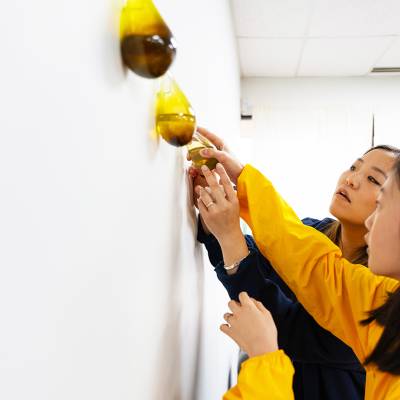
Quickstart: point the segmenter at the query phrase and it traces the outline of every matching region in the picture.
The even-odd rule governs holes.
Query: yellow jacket
[[[265,355],[250,358],[242,364],[241,371],[238,378],[238,384],[227,392],[224,396],[222,400],[256,400],[260,399],[277,400],[293,400],[294,396],[292,390],[292,382],[294,370],[290,360],[283,351],[279,350]]]
[[[260,250],[269,260],[303,305],[322,327],[330,331],[353,349],[362,363],[375,346],[382,332],[382,328],[375,323],[362,327],[359,322],[366,317],[368,311],[376,308],[385,302],[388,292],[392,292],[400,285],[397,280],[377,276],[363,266],[351,264],[343,258],[340,249],[325,236],[314,229],[303,225],[296,215],[275,190],[271,183],[257,170],[247,164],[239,177],[237,187],[242,217],[249,225]],[[400,400],[400,377],[381,372],[375,366],[368,366],[365,399],[370,400]],[[275,390],[286,393],[291,384],[291,372],[287,368],[286,375],[286,387],[280,384]],[[254,375],[254,383],[250,383],[249,375],[245,386],[260,385],[260,373]],[[270,384],[263,378],[263,383],[267,388]],[[260,396],[253,399],[271,398]]]

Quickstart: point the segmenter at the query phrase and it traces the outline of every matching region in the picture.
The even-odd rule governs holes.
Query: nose
[[[360,180],[358,174],[351,174],[353,175],[349,175],[346,179],[346,185],[349,186],[354,189],[358,189],[360,185]]]

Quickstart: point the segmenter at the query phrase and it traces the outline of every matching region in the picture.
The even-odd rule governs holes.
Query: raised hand
[[[227,304],[232,312],[224,314],[224,318],[227,323],[220,326],[221,331],[233,339],[243,351],[247,353],[249,357],[253,357],[272,352],[278,350],[277,331],[276,326],[270,313],[261,303],[249,297],[246,292],[239,293],[239,302],[232,300]]]
[[[239,160],[234,157],[230,152],[227,147],[224,143],[221,138],[214,134],[204,128],[198,127],[197,129],[199,133],[210,141],[217,149],[204,149],[200,151],[201,156],[208,158],[214,158],[218,160],[224,167],[231,181],[236,184],[238,178],[244,167]],[[199,173],[195,168],[189,168],[189,174],[194,177]],[[190,162],[189,154],[187,157]]]
[[[218,182],[216,174],[210,171],[207,167],[203,166],[201,170],[207,182],[208,187],[197,186],[195,190],[199,197],[197,201],[198,206],[202,219],[210,230],[222,245],[227,242],[231,241],[235,241],[238,237],[243,236],[240,228],[239,205],[239,201],[227,174],[222,165],[218,163],[216,170],[221,180]]]

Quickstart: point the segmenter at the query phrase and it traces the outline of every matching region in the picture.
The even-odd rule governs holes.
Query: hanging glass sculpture
[[[156,78],[162,76],[168,69],[174,60],[176,53],[176,46],[174,38],[170,30],[159,13],[152,0],[128,0],[122,11],[120,25],[121,54],[124,64],[135,73],[146,78]]]
[[[160,88],[156,95],[156,129],[159,135],[170,144],[176,146],[184,146],[190,142],[196,129],[196,118],[192,108],[188,100],[175,81],[167,73],[161,80]]]

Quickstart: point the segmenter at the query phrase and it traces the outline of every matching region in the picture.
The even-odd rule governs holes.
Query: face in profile
[[[331,202],[330,211],[339,221],[356,226],[363,227],[366,219],[374,211],[378,194],[380,189],[385,182],[393,166],[396,157],[393,153],[379,149],[376,149],[369,152],[354,162],[348,170],[343,173],[340,177]]]
[[[366,226],[369,231],[366,236],[366,241],[368,245],[369,258],[368,263],[370,268],[374,273],[400,279],[400,185],[399,178],[394,171],[389,177],[381,189],[376,202],[376,208],[372,215],[366,221]]]

